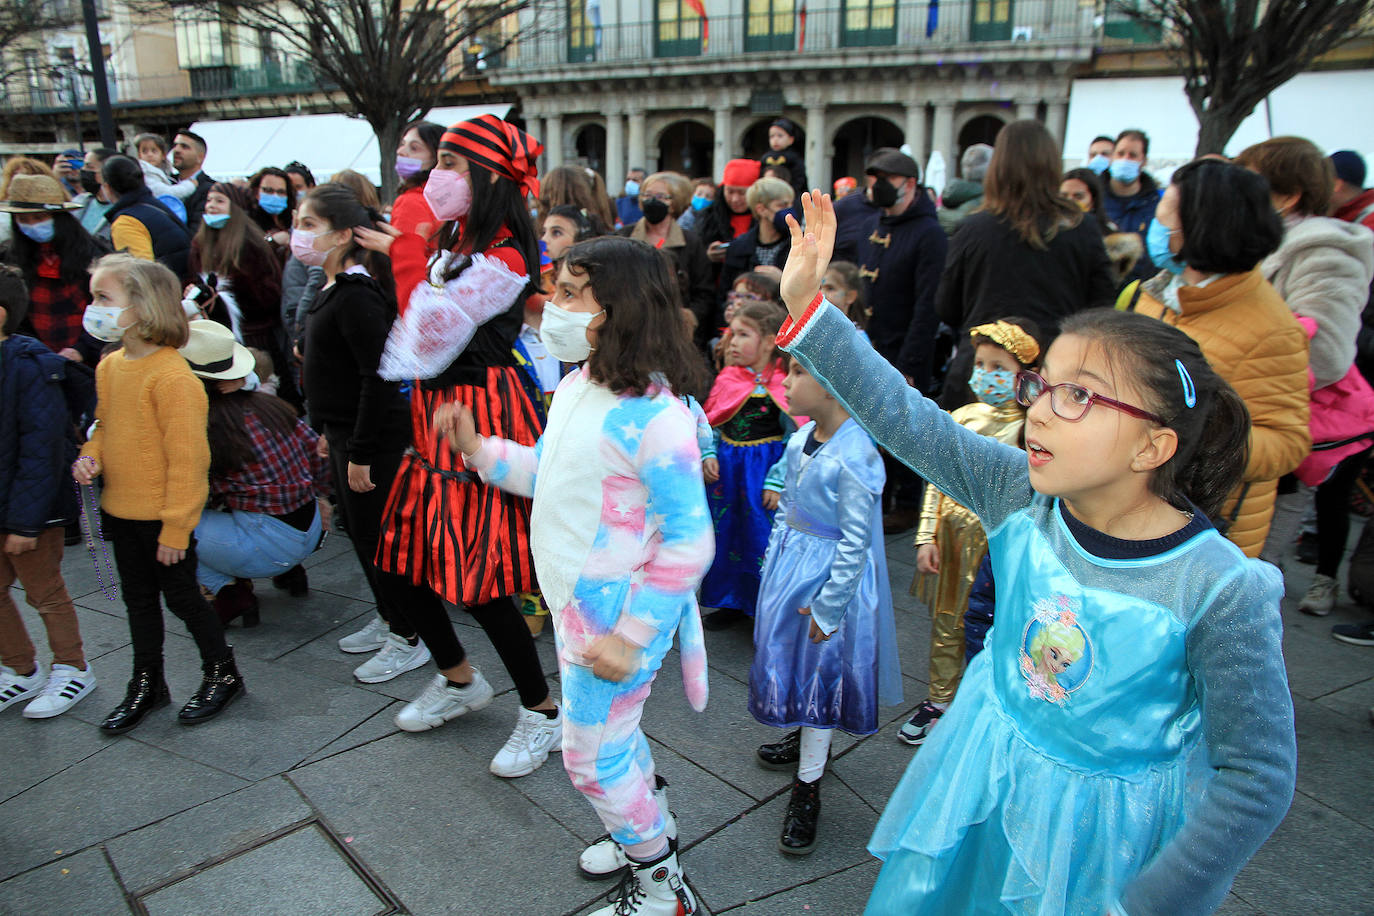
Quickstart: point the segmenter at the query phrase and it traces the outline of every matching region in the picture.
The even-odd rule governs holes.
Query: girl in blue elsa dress
[[[1025,453],[960,427],[860,341],[852,325],[816,292],[834,244],[835,222],[830,199],[804,194],[805,235],[791,218],[793,242],[781,290],[792,317],[778,338],[879,442],[941,490],[977,513],[988,532],[996,592],[996,620],[948,712],[911,764],[888,804],[868,848],[884,862],[868,903],[869,914],[1203,914],[1218,907],[1237,873],[1283,818],[1293,795],[1296,755],[1291,703],[1281,651],[1280,576],[1271,565],[1246,558],[1207,521],[1240,479],[1249,432],[1248,414],[1235,392],[1211,370],[1195,343],[1176,328],[1137,314],[1094,309],[1068,318],[1037,373],[1019,373],[1016,396],[1027,409]]]
[[[796,360],[791,362],[784,384],[791,409],[812,418],[789,440],[784,455],[785,481],[764,563],[754,627],[755,656],[750,672],[750,712],[763,724],[786,728],[799,727],[780,742],[759,747],[757,758],[765,768],[797,770],[779,841],[779,851],[795,856],[813,851],[820,812],[819,788],[835,727],[860,736],[878,731],[878,706],[900,704],[902,693],[893,610],[882,536],[880,499],[885,481],[884,464],[871,438]]]

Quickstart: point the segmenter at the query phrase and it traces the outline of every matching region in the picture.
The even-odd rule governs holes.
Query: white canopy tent
[[[380,185],[380,151],[376,135],[365,120],[341,114],[326,114],[195,122],[190,129],[206,139],[208,150],[204,170],[216,179],[248,177],[264,166],[282,167],[293,161],[303,162],[321,182],[340,170],[354,169]],[[432,109],[425,118],[445,126],[486,113],[504,118],[512,106],[505,103]]]
[[[1193,159],[1198,131],[1197,119],[1184,94],[1182,77],[1078,79],[1072,85],[1063,156],[1066,164],[1076,164],[1085,157],[1090,140],[1099,134],[1113,136],[1126,128],[1142,128],[1150,138],[1150,168],[1159,178],[1163,166],[1178,165]],[[1306,137],[1327,153],[1340,149],[1355,149],[1368,159],[1374,151],[1374,121],[1357,115],[1366,109],[1374,83],[1374,70],[1304,72],[1274,91],[1240,126],[1226,148],[1227,155],[1235,155],[1247,146],[1273,136],[1292,135]]]

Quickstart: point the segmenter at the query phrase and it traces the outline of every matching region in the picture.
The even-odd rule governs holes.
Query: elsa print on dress
[[[1032,615],[1024,631],[1019,662],[1022,675],[1026,679],[1030,695],[1062,706],[1066,704],[1069,696],[1086,682],[1093,668],[1093,654],[1091,642],[1077,621],[1077,602],[1063,594],[1036,600]]]

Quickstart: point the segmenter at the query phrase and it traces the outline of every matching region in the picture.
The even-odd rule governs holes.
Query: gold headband
[[[1040,354],[1040,347],[1026,331],[1018,326],[1002,320],[974,327],[970,332],[970,338],[983,337],[1009,352],[1023,365],[1033,365]]]

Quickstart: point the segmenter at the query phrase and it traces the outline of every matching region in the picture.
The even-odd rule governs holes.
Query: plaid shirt
[[[58,257],[50,250],[41,255],[34,280],[30,288],[30,307],[27,320],[36,338],[55,352],[76,346],[82,335],[82,322],[84,311],[90,300],[88,289],[84,283],[67,283],[60,279]]]
[[[245,411],[246,426],[256,456],[253,462],[225,476],[212,476],[210,483],[210,503],[211,507],[281,516],[299,509],[315,498],[326,498],[330,492],[328,459],[319,457],[316,450],[317,434],[302,420],[298,420],[293,436],[285,438],[277,437],[265,426],[257,415],[251,411]]]

